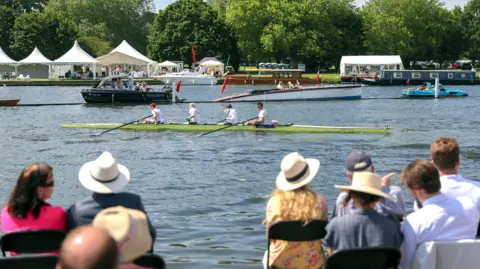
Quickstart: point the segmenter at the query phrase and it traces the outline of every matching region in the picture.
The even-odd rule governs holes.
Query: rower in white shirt
[[[264,109],[263,107],[263,103],[259,102],[257,104],[257,108],[259,111],[258,118],[255,120],[251,120],[246,123],[246,125],[249,125],[262,124],[266,123],[267,113]]]
[[[152,112],[153,118],[150,118],[146,119],[144,123],[147,124],[164,124],[165,121],[164,120],[163,113],[155,106],[157,105],[153,103],[149,105]]]
[[[232,106],[231,104],[227,104],[226,107],[225,111],[224,111],[226,115],[224,122],[224,124],[230,125],[234,125],[238,123],[237,115],[236,111]]]
[[[200,114],[198,110],[196,109],[196,105],[193,103],[190,104],[189,115],[186,119],[188,122],[188,124],[200,124]]]
[[[419,208],[418,210],[408,215],[402,224],[402,231],[404,238],[402,249],[401,269],[412,269],[412,262],[414,259],[417,248],[422,244],[429,241],[453,241],[465,239],[475,239],[480,218],[479,213],[470,199],[465,197],[455,198],[451,198],[440,192],[441,185],[439,172],[436,167],[432,162],[425,160],[418,160],[408,165],[406,169],[402,172],[401,180],[410,191]]]

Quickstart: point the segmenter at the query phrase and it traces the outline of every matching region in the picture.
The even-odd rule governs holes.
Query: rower
[[[143,123],[148,124],[164,124],[164,118],[162,112],[161,113],[160,109],[156,108],[156,104],[153,103],[149,105],[152,112],[153,118],[149,118]]]
[[[266,121],[267,116],[267,112],[265,111],[263,107],[263,103],[262,102],[258,102],[257,105],[258,110],[260,111],[258,115],[258,119],[249,121],[245,124],[247,125],[264,124]]]
[[[189,115],[186,119],[188,122],[188,124],[200,124],[200,114],[198,110],[196,109],[196,105],[193,103],[190,104]]]
[[[233,125],[238,123],[237,114],[235,109],[233,109],[231,104],[227,104],[226,107],[225,111],[224,111],[226,115],[224,122],[225,125]]]

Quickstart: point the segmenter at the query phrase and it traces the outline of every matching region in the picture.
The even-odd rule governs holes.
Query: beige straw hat
[[[302,155],[297,152],[294,152],[289,154],[284,157],[281,163],[281,171],[278,175],[276,181],[277,188],[284,191],[288,191],[296,189],[306,185],[313,179],[318,172],[320,167],[320,161],[316,159],[305,159]]]
[[[149,229],[147,217],[144,213],[138,210],[128,209],[122,206],[118,206],[105,209],[98,213],[92,223],[94,227],[100,227],[105,228],[116,241],[120,251],[120,258],[121,262],[129,262],[141,256],[151,249],[152,245],[152,238]]]
[[[350,186],[335,185],[335,188],[339,189],[343,191],[348,191],[350,190],[374,195],[379,196],[385,198],[392,199],[388,195],[381,191],[381,187],[382,177],[375,173],[365,171],[363,172],[353,172],[352,183]]]

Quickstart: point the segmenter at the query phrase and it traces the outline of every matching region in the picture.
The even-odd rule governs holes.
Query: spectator
[[[1,216],[1,223],[2,233],[6,233],[25,230],[36,230],[49,229],[66,230],[67,226],[65,210],[59,206],[53,206],[45,202],[52,197],[54,185],[53,171],[52,167],[44,163],[34,163],[24,168],[20,174],[15,186],[11,194],[7,205],[2,209]]]
[[[115,240],[111,237],[106,229],[93,227],[89,225],[77,228],[69,233],[62,244],[58,263],[55,269],[115,269],[119,268],[119,252]]]
[[[130,173],[127,167],[117,163],[110,152],[105,152],[95,160],[87,163],[82,166],[79,172],[79,181],[85,188],[93,192],[91,196],[77,202],[68,209],[67,213],[68,229],[71,230],[81,225],[90,224],[98,213],[104,209],[117,206],[123,206],[127,208],[139,210],[146,213],[140,196],[127,192],[119,192],[130,182]],[[151,234],[154,242],[156,236],[156,230],[148,220]]]
[[[106,209],[97,214],[93,222],[93,226],[105,228],[116,241],[120,254],[120,258],[121,268],[139,268],[133,264],[133,260],[145,254],[151,248],[152,240],[149,230],[147,216],[142,211],[129,209],[121,206]]]
[[[409,164],[406,169],[402,172],[401,179],[409,190],[419,207],[418,210],[408,215],[402,225],[402,230],[404,237],[404,242],[402,246],[402,259],[401,263],[402,269],[408,269],[412,267],[411,265],[418,247],[422,244],[429,241],[445,241],[450,240],[473,239],[475,238],[480,217],[478,212],[469,198],[450,198],[440,192],[441,185],[439,172],[432,162],[425,160],[418,160]]]
[[[281,171],[278,175],[276,181],[277,188],[273,193],[267,204],[265,221],[267,232],[270,226],[278,221],[285,220],[301,220],[307,223],[312,220],[317,219],[327,220],[328,216],[327,203],[325,199],[311,190],[308,185],[319,171],[320,163],[317,159],[306,159],[298,153],[291,153],[284,157],[281,163]],[[269,267],[272,266],[276,268],[302,268],[306,269],[310,268],[315,269],[323,267],[325,259],[322,248],[321,241],[299,242],[290,242],[279,240],[272,240],[270,247]],[[263,262],[266,269],[266,254]]]
[[[400,223],[392,219],[379,214],[375,209],[376,203],[382,198],[390,198],[381,189],[382,176],[371,172],[364,171],[353,173],[352,182],[350,186],[335,186],[336,188],[349,193],[345,201],[346,204],[352,198],[355,209],[352,209],[350,214],[336,217],[327,225],[327,234],[324,240],[325,246],[327,246],[329,255],[333,252],[338,250],[347,249],[368,247],[389,246],[400,247],[402,240],[402,236],[400,232]]]
[[[385,216],[401,221],[403,216],[405,215],[404,200],[402,189],[400,187],[390,186],[390,178],[396,174],[392,173],[382,178],[382,184],[381,188],[382,192],[389,196],[391,199],[380,198],[379,202],[374,207],[377,212]],[[347,176],[351,181],[354,173],[357,172],[368,171],[374,173],[375,169],[372,161],[369,155],[364,152],[351,152],[348,156],[346,162]],[[349,203],[344,204],[348,196],[348,192],[341,192],[337,198],[335,207],[332,213],[332,218],[350,213],[355,208],[353,200],[349,199]]]

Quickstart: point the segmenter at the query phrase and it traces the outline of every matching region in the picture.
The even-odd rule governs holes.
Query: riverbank
[[[65,86],[88,86],[92,87],[96,85],[101,79],[77,79],[73,80],[69,79],[40,79],[18,80],[0,80],[0,86]],[[333,84],[340,84],[340,74],[321,74],[322,83]],[[136,81],[144,81],[150,85],[160,85],[164,84],[161,80],[147,79],[136,79]],[[304,77],[314,79],[317,74],[303,74]],[[217,85],[220,85],[224,83],[224,78],[219,78],[221,79],[217,79]],[[252,75],[255,77],[264,77],[270,75]]]

